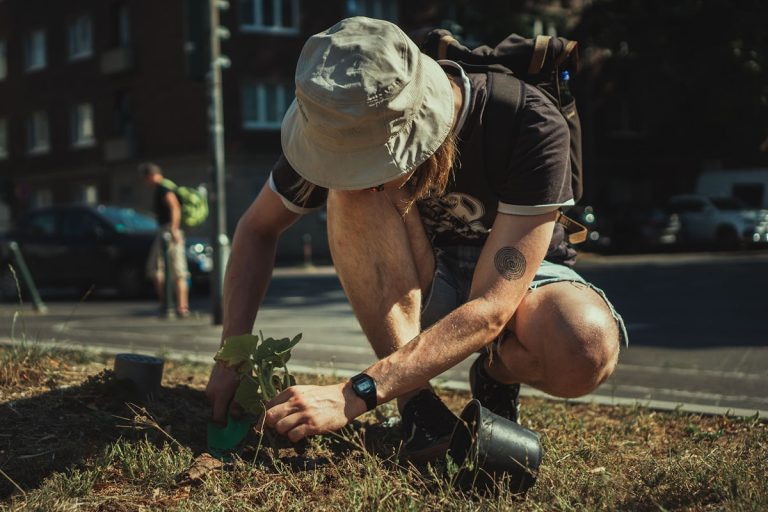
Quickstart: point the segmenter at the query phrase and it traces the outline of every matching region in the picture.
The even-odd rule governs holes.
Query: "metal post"
[[[222,80],[221,67],[225,59],[221,56],[220,39],[221,33],[219,19],[219,11],[220,3],[216,0],[209,0],[210,16],[210,53],[211,59],[208,77],[209,93],[209,129],[211,140],[211,164],[214,177],[211,198],[212,208],[214,213],[213,262],[213,271],[211,277],[212,304],[213,310],[213,325],[222,325],[223,315],[222,311],[224,274],[229,251],[229,240],[227,236],[224,143]]]
[[[47,313],[47,306],[43,303],[18,245],[16,241],[10,241],[8,245],[14,260],[15,266],[19,271],[21,275],[21,279],[24,285],[29,292],[31,297],[34,309],[39,313],[43,314]]]
[[[173,238],[169,232],[165,232],[162,236],[162,249],[164,265],[164,304],[165,313],[167,318],[172,318],[175,316],[174,281],[170,269],[170,264],[169,249]]]

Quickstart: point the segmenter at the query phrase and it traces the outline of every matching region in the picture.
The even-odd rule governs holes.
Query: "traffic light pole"
[[[211,199],[214,216],[213,243],[214,254],[211,287],[214,325],[221,325],[223,321],[223,291],[224,275],[229,254],[230,245],[227,233],[226,210],[226,190],[224,144],[222,83],[221,67],[225,59],[221,54],[220,40],[221,34],[219,19],[219,9],[227,4],[218,0],[209,0],[210,8],[210,67],[208,75],[209,103],[209,129],[211,140],[211,163],[213,174],[213,183]]]

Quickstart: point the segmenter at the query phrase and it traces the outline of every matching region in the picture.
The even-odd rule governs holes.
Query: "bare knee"
[[[548,392],[566,398],[572,398],[588,394],[602,384],[613,372],[618,361],[619,343],[618,328],[615,321],[606,307],[591,307],[582,308],[580,322],[570,325],[569,332],[563,334],[568,337],[559,344],[565,348],[560,357],[552,358],[547,365],[546,377]]]

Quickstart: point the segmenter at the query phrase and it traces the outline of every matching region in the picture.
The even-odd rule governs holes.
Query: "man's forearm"
[[[416,389],[423,385],[430,379],[454,366],[476,351],[490,343],[500,333],[504,326],[503,322],[495,322],[488,320],[496,317],[494,309],[489,301],[478,299],[464,304],[412,340],[403,347],[389,356],[377,362],[366,371],[377,383],[378,402],[383,403]]]
[[[274,264],[277,239],[247,233],[242,230],[238,229],[235,234],[232,251],[227,266],[224,283],[222,341],[228,337],[252,332],[254,322],[270,280]]]

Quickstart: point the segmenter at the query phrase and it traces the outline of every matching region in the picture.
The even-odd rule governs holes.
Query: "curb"
[[[578,404],[591,404],[613,406],[641,407],[646,409],[667,412],[677,412],[715,416],[754,418],[765,421],[768,417],[768,410],[734,408],[679,402],[625,398],[595,394],[590,394],[577,398],[565,399],[553,396],[525,385],[521,390],[521,396],[541,398],[553,401]],[[114,355],[119,353],[134,352],[134,349],[117,349],[113,347],[62,342],[52,342],[34,341],[30,342],[46,348],[52,348],[82,350],[101,354]],[[346,378],[356,375],[360,371],[341,368],[324,368],[299,364],[292,364],[291,369],[294,373],[313,375],[332,376]],[[178,351],[174,354],[154,354],[175,361],[186,361],[212,364],[212,355],[202,356],[196,353]],[[434,379],[433,380],[435,387],[459,391],[470,391],[469,384],[464,381]],[[0,345],[8,346],[18,342],[6,338],[0,338]]]

